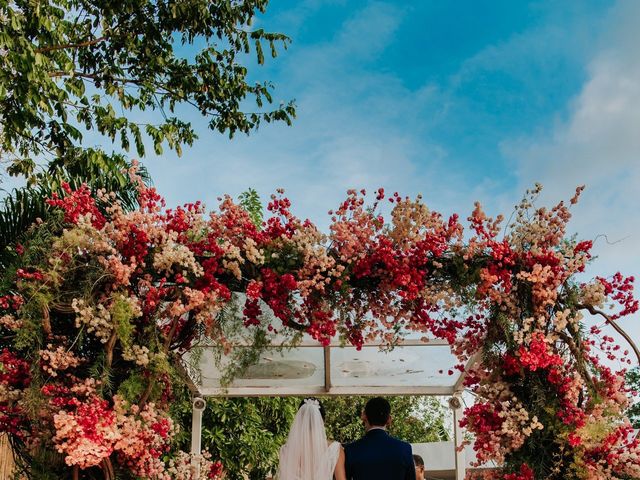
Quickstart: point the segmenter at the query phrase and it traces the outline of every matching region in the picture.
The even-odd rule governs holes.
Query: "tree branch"
[[[99,74],[93,74],[76,71],[69,72],[60,70],[61,71],[53,71],[48,73],[49,77],[54,78],[64,77],[71,76],[83,78],[96,81],[105,81],[116,82],[126,84],[130,84],[139,85],[142,83],[139,79],[123,77],[110,77],[109,75]]]
[[[112,480],[116,479],[112,463],[109,457],[108,457],[103,460],[102,470],[103,468],[105,480]]]
[[[52,329],[51,325],[49,308],[46,304],[42,307],[43,319],[43,328],[46,338],[49,339],[52,337]]]
[[[77,43],[71,43],[59,45],[56,45],[35,49],[35,53],[43,53],[60,50],[67,49],[75,49],[82,48],[96,44],[106,40],[109,37],[105,36],[102,36],[97,38],[83,42]]]
[[[138,403],[138,407],[141,409],[145,406],[150,396],[152,391],[155,384],[155,378],[153,375],[149,380],[145,389]]]
[[[613,318],[609,315],[601,311],[590,305],[578,304],[575,306],[579,309],[586,310],[593,315],[599,315],[603,317],[607,323],[613,327],[628,343],[631,347],[636,355],[638,360],[638,364],[640,364],[640,350],[632,339],[623,328],[619,326]]]
[[[580,373],[587,380],[591,387],[595,390],[595,385],[591,376],[586,367],[583,354],[578,347],[572,338],[564,332],[560,331],[559,334],[560,336],[565,342],[574,356],[576,360],[576,365]]]
[[[107,368],[111,367],[113,360],[113,353],[117,337],[116,331],[114,330],[111,335],[105,347],[106,351],[106,358],[105,363]]]

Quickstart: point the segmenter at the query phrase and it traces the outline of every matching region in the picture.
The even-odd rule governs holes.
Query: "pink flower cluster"
[[[172,419],[163,412],[156,409],[154,404],[148,403],[142,410],[134,405],[130,405],[117,395],[113,399],[113,404],[99,397],[89,387],[84,398],[79,398],[68,391],[46,392],[54,395],[51,400],[52,405],[64,406],[53,417],[55,432],[54,443],[59,452],[65,454],[65,461],[69,466],[78,465],[82,470],[99,465],[115,454],[120,464],[138,477],[161,480],[170,479],[162,456],[168,451],[175,429]]]

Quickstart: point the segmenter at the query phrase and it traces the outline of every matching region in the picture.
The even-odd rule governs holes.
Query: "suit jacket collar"
[[[365,436],[375,436],[388,435],[388,433],[386,430],[379,428],[375,428],[366,432]]]

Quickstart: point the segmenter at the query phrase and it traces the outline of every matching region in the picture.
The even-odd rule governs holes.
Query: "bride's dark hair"
[[[323,421],[325,420],[325,411],[324,407],[322,403],[318,398],[314,397],[305,397],[300,403],[299,408],[303,406],[307,401],[312,401],[317,402]]]

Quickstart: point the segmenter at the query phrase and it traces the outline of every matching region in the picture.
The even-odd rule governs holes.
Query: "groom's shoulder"
[[[396,437],[389,435],[388,437],[389,441],[390,441],[397,444],[397,445],[406,446],[411,446],[411,444]]]
[[[342,445],[345,450],[350,449],[359,445],[363,443],[364,437],[361,438],[354,441],[342,444]]]
[[[393,444],[398,446],[411,447],[410,443],[406,442],[388,434],[380,435],[370,436],[366,435],[354,441],[347,443],[343,444],[344,450],[355,448],[362,446],[366,446],[372,443],[376,444],[380,443],[387,444]]]
[[[367,439],[366,437],[362,437],[358,439],[348,443],[343,444],[343,449],[344,447],[345,454],[355,453],[368,450],[370,444],[371,439]]]
[[[411,444],[398,438],[389,435],[387,438],[387,445],[395,451],[400,452],[404,455],[412,455],[412,448]]]

